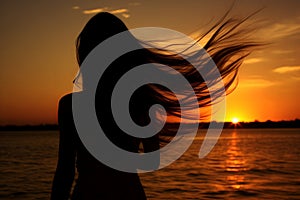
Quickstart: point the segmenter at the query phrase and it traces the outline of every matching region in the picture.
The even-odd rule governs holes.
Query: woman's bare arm
[[[67,95],[60,100],[59,104],[58,115],[58,119],[60,131],[59,146],[59,151],[57,167],[54,178],[52,187],[51,198],[53,200],[58,200],[69,199],[70,193],[74,179],[75,171],[75,159],[76,155],[75,146],[75,135],[74,130],[75,131],[73,122],[72,113],[71,106],[72,108],[71,99],[71,95]]]

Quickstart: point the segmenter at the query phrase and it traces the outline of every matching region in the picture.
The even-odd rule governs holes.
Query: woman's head
[[[106,12],[101,12],[92,17],[85,26],[77,38],[76,43],[76,53],[78,64],[81,65],[83,61],[92,50],[100,43],[106,39],[118,33],[128,30],[128,29],[124,23],[118,18],[114,15]]]

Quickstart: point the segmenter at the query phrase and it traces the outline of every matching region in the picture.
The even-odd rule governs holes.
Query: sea
[[[193,143],[183,156],[170,165],[158,171],[139,174],[148,199],[159,200],[204,199],[280,199],[293,200],[300,199],[300,129],[224,129],[215,147],[206,157],[199,159],[198,153],[205,134],[205,130],[200,130]],[[21,131],[17,132],[9,131],[0,133],[0,199],[4,200],[9,199],[31,200],[40,199],[49,199],[52,181],[57,161],[59,131]]]

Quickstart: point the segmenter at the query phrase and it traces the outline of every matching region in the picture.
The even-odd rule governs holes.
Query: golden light
[[[232,123],[235,124],[239,123],[239,119],[235,117],[233,118],[232,119]]]

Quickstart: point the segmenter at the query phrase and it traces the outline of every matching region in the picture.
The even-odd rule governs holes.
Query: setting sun
[[[239,121],[239,119],[235,117],[233,119],[232,117],[232,122],[233,124],[237,124]]]

